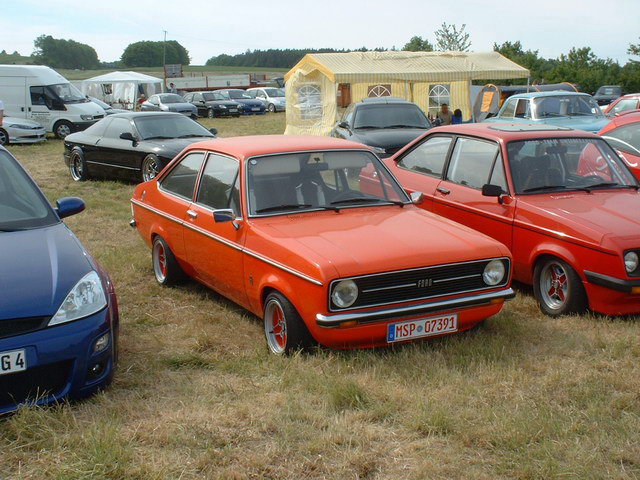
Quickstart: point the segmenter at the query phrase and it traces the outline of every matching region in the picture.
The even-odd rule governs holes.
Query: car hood
[[[542,123],[552,125],[568,127],[595,133],[601,130],[605,125],[609,123],[610,119],[602,116],[567,116],[565,117],[561,117],[547,118],[542,121]]]
[[[171,110],[182,109],[195,109],[194,105],[190,103],[185,102],[183,103],[175,103],[165,104],[163,105],[167,107]]]
[[[240,103],[250,106],[254,106],[258,107],[260,106],[264,106],[264,103],[261,101],[253,99],[232,99],[233,102]]]
[[[2,265],[0,269],[0,319],[46,316],[53,316],[69,292],[82,277],[93,269],[90,257],[72,232],[62,222],[52,226],[30,230],[0,233],[0,261]]]
[[[348,139],[367,145],[389,149],[393,148],[395,149],[403,147],[424,133],[428,129],[412,128],[394,128],[392,129],[369,129],[371,130],[357,129],[353,130],[353,135]]]
[[[3,126],[8,127],[13,124],[15,124],[27,126],[32,129],[42,128],[42,126],[38,123],[28,119],[8,116],[3,116]]]
[[[290,258],[300,257],[323,270],[325,278],[350,276],[502,256],[510,256],[507,248],[495,240],[452,221],[407,204],[403,209],[397,206],[368,207],[343,209],[338,213],[330,211],[312,212],[256,219],[257,227],[275,248],[270,250],[269,254],[278,256],[277,260],[285,264],[291,264]]]
[[[608,249],[617,250],[622,246],[627,249],[630,245],[640,246],[640,218],[637,213],[640,209],[640,194],[633,189],[615,190],[595,190],[590,194],[586,192],[573,192],[524,196],[518,198],[518,211],[516,219],[560,233],[563,237],[568,236],[601,246]]]

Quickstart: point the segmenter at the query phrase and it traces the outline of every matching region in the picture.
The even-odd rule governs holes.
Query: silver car
[[[263,101],[267,110],[270,112],[286,111],[285,91],[281,88],[265,87],[261,87],[257,88],[251,88],[246,91],[253,97],[259,100]]]
[[[197,117],[197,108],[190,103],[185,101],[184,98],[177,94],[167,93],[153,95],[147,100],[141,104],[141,111],[154,111],[175,112],[180,113],[195,120]]]
[[[5,116],[0,127],[0,145],[20,143],[38,143],[46,140],[46,131],[39,123],[23,118]]]

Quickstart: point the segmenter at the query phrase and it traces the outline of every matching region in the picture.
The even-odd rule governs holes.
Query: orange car
[[[418,208],[376,156],[363,145],[334,138],[277,135],[233,138],[196,143],[186,148],[154,179],[136,186],[132,200],[133,224],[151,248],[155,277],[161,285],[175,284],[189,275],[264,319],[265,334],[270,351],[280,354],[319,343],[333,348],[370,347],[467,330],[500,311],[505,299],[512,297],[510,252],[504,245],[468,228]],[[379,194],[366,194],[360,190],[359,175],[363,168],[375,170]]]

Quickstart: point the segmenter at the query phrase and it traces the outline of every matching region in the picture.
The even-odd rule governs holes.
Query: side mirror
[[[213,211],[214,220],[216,223],[234,221],[236,217],[235,212],[231,209],[219,209]]]
[[[132,142],[132,143],[136,143],[138,141],[137,140],[133,135],[131,132],[124,132],[120,134],[119,138],[124,140],[128,140]]]
[[[85,205],[84,201],[80,198],[76,197],[64,197],[57,200],[55,209],[58,215],[61,219],[81,212],[85,209]]]
[[[419,205],[423,203],[424,198],[424,194],[421,192],[412,192],[410,195],[411,202],[416,205]]]
[[[489,184],[485,184],[482,188],[482,194],[483,196],[492,197],[500,197],[504,192],[501,186]]]
[[[350,128],[349,124],[345,121],[343,121],[338,124],[338,127],[346,129],[348,129]]]
[[[213,135],[217,135],[218,132],[216,128],[210,128],[209,130]]]

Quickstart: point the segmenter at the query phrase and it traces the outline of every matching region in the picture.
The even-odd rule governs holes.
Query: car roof
[[[631,94],[626,94],[619,97],[615,100],[627,99],[631,99],[640,98],[640,93],[629,93]]]
[[[494,123],[483,123],[461,124],[436,127],[429,130],[427,134],[443,133],[476,136],[497,141],[502,141],[507,142],[517,140],[547,138],[573,138],[577,137],[584,138],[601,138],[597,135],[581,130],[574,129],[543,124],[538,124],[499,122]]]
[[[553,91],[537,92],[533,92],[517,94],[513,95],[508,98],[536,98],[540,97],[563,96],[585,96],[592,97],[589,94],[580,92],[573,92],[561,90],[555,90]]]
[[[397,97],[370,97],[362,99],[360,102],[356,102],[360,105],[367,104],[396,104],[400,103],[407,104],[412,104],[412,103],[403,98]]]
[[[246,136],[214,139],[194,143],[188,146],[186,150],[207,150],[230,155],[243,160],[255,156],[291,152],[344,149],[351,149],[368,150],[368,147],[356,142],[330,137],[326,137],[307,135],[256,135],[254,136]]]
[[[134,118],[143,117],[160,116],[164,117],[169,115],[174,116],[185,116],[180,113],[174,112],[161,112],[155,111],[157,112],[136,112],[118,113],[110,115],[104,118],[126,118],[130,119]]]

